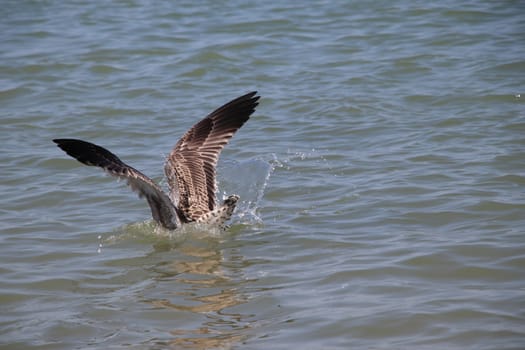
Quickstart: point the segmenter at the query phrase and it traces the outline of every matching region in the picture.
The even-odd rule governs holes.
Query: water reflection
[[[158,308],[168,309],[180,312],[188,312],[196,314],[204,318],[200,325],[187,329],[174,329],[169,332],[174,338],[168,342],[168,346],[200,349],[219,348],[228,348],[246,338],[248,332],[253,326],[254,322],[253,315],[249,315],[228,311],[228,309],[246,303],[249,297],[243,291],[242,285],[245,280],[242,269],[248,264],[235,248],[223,249],[219,239],[197,239],[193,238],[170,248],[177,254],[177,258],[170,262],[164,262],[157,265],[154,270],[159,274],[159,284],[168,283],[172,288],[168,294],[164,284],[162,298],[149,299],[147,302]],[[156,250],[167,250],[166,246],[157,246]]]

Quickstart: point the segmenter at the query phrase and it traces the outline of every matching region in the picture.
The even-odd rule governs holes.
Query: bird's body
[[[229,102],[213,112],[189,129],[177,143],[167,158],[164,168],[169,188],[168,195],[150,178],[122,161],[115,155],[103,147],[85,141],[74,139],[53,139],[55,143],[68,154],[83,164],[100,167],[113,176],[126,180],[132,189],[147,200],[154,220],[163,227],[171,230],[189,222],[197,222],[215,225],[222,225],[231,217],[239,196],[230,195],[221,205],[217,205],[216,194],[216,165],[221,151],[238,129],[247,121],[257,105],[259,97],[254,91]]]

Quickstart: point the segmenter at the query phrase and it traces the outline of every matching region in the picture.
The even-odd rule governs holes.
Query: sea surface
[[[277,2],[249,1],[111,1],[5,0],[0,7],[0,349],[378,349],[525,349],[525,1],[329,1]],[[52,138],[78,138],[100,144],[165,186],[162,163],[180,136],[196,122],[227,101],[256,89],[261,96],[259,107],[222,153],[218,169],[219,197],[235,193],[242,197],[227,233],[199,226],[166,233],[153,224],[146,202],[99,169],[80,164],[57,148]]]

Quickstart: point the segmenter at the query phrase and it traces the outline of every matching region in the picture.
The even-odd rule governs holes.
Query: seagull
[[[220,153],[235,133],[249,118],[255,110],[260,96],[254,91],[233,100],[220,107],[189,129],[176,144],[166,159],[164,169],[170,193],[166,194],[158,184],[138,170],[128,165],[110,151],[98,145],[78,139],[54,139],[53,142],[66,153],[85,165],[100,167],[112,176],[126,180],[128,185],[141,197],[145,198],[150,208],[154,221],[170,231],[191,222],[222,226],[231,217],[240,196],[229,195],[220,206],[217,201],[216,167]]]

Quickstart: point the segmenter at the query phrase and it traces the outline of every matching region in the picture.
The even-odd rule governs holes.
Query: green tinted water
[[[162,3],[122,2],[103,4],[88,2],[12,1],[2,5],[0,27],[1,174],[0,225],[0,347],[8,349],[177,349],[181,348],[316,349],[372,348],[377,349],[522,349],[524,343],[525,189],[524,47],[521,42],[525,26],[522,2],[322,2],[270,4],[251,2]],[[151,223],[146,203],[137,199],[126,186],[65,156],[50,140],[59,137],[76,137],[100,144],[163,184],[163,159],[187,128],[221,104],[252,89],[263,95],[256,113],[225,149],[219,168],[220,194],[239,193],[242,201],[229,233],[221,235],[195,230],[162,237]]]

